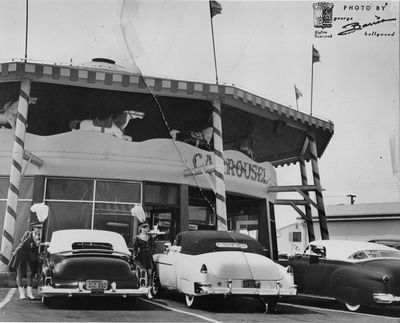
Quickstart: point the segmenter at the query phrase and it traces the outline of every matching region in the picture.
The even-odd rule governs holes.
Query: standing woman
[[[154,267],[153,262],[154,242],[155,240],[153,236],[149,234],[150,228],[148,223],[144,223],[139,226],[139,234],[134,238],[133,248],[134,258],[140,265],[146,269],[148,277],[148,286],[152,286],[153,272]],[[149,291],[148,297],[152,298],[151,292]]]
[[[30,299],[35,299],[32,288],[33,284],[33,278],[36,274],[38,265],[37,261],[38,253],[38,249],[40,245],[40,236],[42,225],[41,223],[34,223],[32,226],[32,230],[25,232],[21,239],[19,247],[20,249],[18,258],[17,262],[16,277],[16,282],[18,287],[20,299],[26,299],[27,297]],[[26,296],[22,279],[23,275],[26,271],[27,283]]]

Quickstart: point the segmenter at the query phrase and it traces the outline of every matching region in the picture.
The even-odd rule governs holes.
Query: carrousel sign
[[[237,151],[229,150],[224,152],[224,161],[225,167],[224,171],[225,175],[225,180],[227,184],[227,190],[239,192],[246,192],[250,194],[259,193],[255,195],[266,195],[266,186],[276,185],[277,181],[276,172],[271,163],[267,162],[261,163],[257,163],[245,155]],[[192,164],[193,168],[204,168],[208,166],[212,166],[214,157],[212,152],[196,151],[192,156]]]

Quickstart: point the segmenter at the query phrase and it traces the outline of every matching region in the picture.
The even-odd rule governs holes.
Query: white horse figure
[[[127,125],[131,119],[143,119],[146,113],[135,111],[124,111],[123,113],[119,114],[114,118],[110,116],[108,119],[80,120],[72,120],[70,123],[70,128],[73,130],[94,131],[101,132],[112,135],[120,139],[128,141],[132,141],[132,137],[124,135],[124,130]]]
[[[10,125],[12,129],[15,129],[16,121],[18,110],[18,100],[17,100],[13,102],[11,101],[7,102],[0,111],[0,125],[4,126],[8,124]],[[34,104],[38,101],[36,97],[30,97],[29,100],[28,104]]]
[[[184,138],[184,142],[206,150],[211,150],[211,141],[213,134],[213,127],[209,127],[197,132],[195,131],[191,131],[190,133],[190,137],[185,139]]]

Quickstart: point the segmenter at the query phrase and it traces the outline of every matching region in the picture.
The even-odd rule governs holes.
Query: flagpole
[[[213,53],[214,59],[215,73],[216,81],[217,86],[219,84],[218,79],[217,64],[216,55],[215,42],[214,35],[213,20],[211,14],[210,16],[211,29],[212,35]]]
[[[296,107],[297,111],[299,111],[298,104],[298,100],[297,96],[296,85],[294,84],[295,95],[296,103]]]
[[[312,44],[312,54],[311,56],[312,60],[311,77],[311,95],[310,99],[311,97],[310,106],[310,116],[312,116],[313,97],[313,70],[314,60],[313,55],[314,51],[314,47]]]
[[[26,0],[26,22],[25,20],[26,24],[25,37],[25,50],[24,57],[25,63],[27,60],[27,55],[28,39],[28,0]]]

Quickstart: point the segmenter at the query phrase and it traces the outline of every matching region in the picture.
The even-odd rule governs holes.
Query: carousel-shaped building
[[[0,65],[0,145],[0,228],[2,233],[1,262],[7,263],[11,248],[35,218],[30,209],[32,204],[43,202],[49,207],[49,215],[44,224],[43,239],[49,240],[53,231],[71,228],[102,229],[120,232],[130,244],[136,231],[137,219],[131,210],[136,206],[142,206],[149,223],[163,233],[157,237],[161,240],[173,240],[176,233],[187,230],[222,229],[248,232],[263,244],[271,257],[276,258],[274,204],[290,204],[311,223],[311,204],[319,210],[322,237],[327,237],[317,159],[322,155],[333,134],[333,124],[295,110],[231,86],[149,77],[130,73],[109,60],[97,59],[90,63],[77,66],[40,64],[31,62],[8,62]],[[278,186],[275,167],[297,162],[300,166],[303,181],[295,186]],[[277,192],[297,191],[302,198],[298,200],[276,200]],[[305,164],[308,160],[312,162],[314,185],[308,185]],[[316,191],[316,202],[310,198],[308,191]],[[308,234],[313,239],[313,231]],[[305,206],[304,212],[299,208]]]

